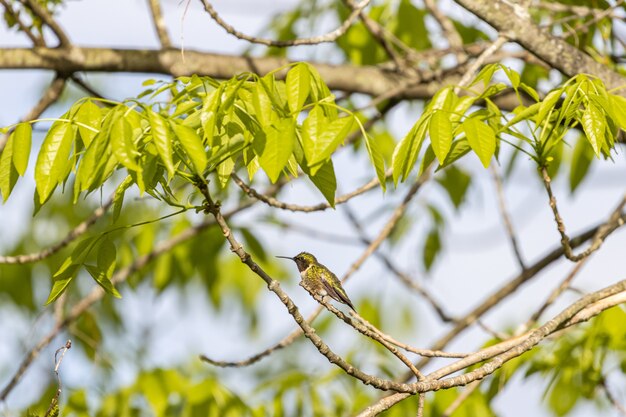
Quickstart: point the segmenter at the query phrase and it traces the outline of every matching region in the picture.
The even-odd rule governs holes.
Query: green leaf
[[[111,277],[115,268],[116,260],[116,249],[114,245],[109,238],[104,238],[98,249],[97,260],[97,265],[99,269],[105,273],[107,277]]]
[[[423,250],[423,260],[426,271],[429,271],[434,263],[435,260],[441,249],[441,244],[439,232],[438,228],[433,228],[429,233],[426,238]]]
[[[263,245],[250,230],[246,228],[242,228],[241,231],[246,247],[254,255],[259,259],[265,262],[268,262],[268,257]]]
[[[141,167],[137,164],[136,159],[139,154],[133,142],[133,134],[131,126],[124,116],[119,115],[112,124],[111,129],[111,147],[114,155],[119,163],[120,163],[130,170],[137,171],[142,171]]]
[[[450,165],[468,153],[471,149],[467,140],[467,138],[463,137],[451,143],[451,148],[446,158],[441,166],[437,170]]]
[[[105,272],[93,265],[86,264],[85,268],[96,282],[99,285],[104,289],[106,293],[110,294],[117,298],[122,298],[120,293],[114,286],[109,277],[107,277]]]
[[[613,94],[609,94],[609,100],[610,106],[614,109],[613,113],[615,117],[615,121],[621,129],[626,131],[626,98]]]
[[[86,100],[79,108],[74,116],[73,120],[79,123],[78,128],[81,138],[85,147],[88,147],[93,139],[97,134],[101,124],[102,118],[102,109],[99,107],[90,100]],[[82,124],[91,127],[92,129],[80,125]]]
[[[197,134],[195,130],[172,121],[171,125],[176,136],[192,163],[196,173],[201,175],[206,168],[208,159],[206,153],[201,137]]]
[[[453,137],[452,132],[452,125],[450,121],[449,114],[445,113],[442,111],[437,111],[433,113],[429,126],[429,131],[432,147],[435,154],[440,163],[443,163],[450,149]]]
[[[471,182],[471,177],[465,172],[453,165],[444,170],[443,175],[436,178],[436,180],[446,191],[451,201],[456,209],[459,209],[464,200],[466,194]]]
[[[28,164],[30,155],[32,136],[32,128],[30,123],[19,123],[13,133],[13,163],[19,175],[22,176],[25,174]]]
[[[164,118],[158,114],[151,110],[148,110],[149,117],[154,143],[162,162],[163,162],[170,177],[174,175],[175,170],[172,157],[172,144],[170,131]]]
[[[76,264],[70,264],[60,272],[54,275],[53,280],[53,285],[48,298],[45,304],[46,306],[53,302],[59,297],[63,294],[69,284],[74,278],[80,266]]]
[[[310,145],[304,148],[309,167],[313,167],[328,159],[331,155],[353,129],[354,125],[354,118],[351,114],[350,116],[337,119],[328,124],[324,123],[328,121],[324,118],[318,131],[316,137],[310,137],[310,132],[308,124],[303,130],[303,142]],[[320,108],[319,113],[320,117],[324,117]],[[312,173],[318,170],[312,169]],[[308,141],[304,139],[308,137]]]
[[[465,132],[469,145],[479,158],[484,167],[487,168],[490,164],[491,159],[495,152],[496,146],[496,137],[492,128],[475,117],[469,117],[462,124],[463,131]]]
[[[394,186],[397,186],[398,180],[405,181],[416,162],[420,150],[424,139],[430,116],[429,114],[423,114],[409,132],[398,144],[394,150],[392,157],[392,165]]]
[[[337,186],[333,164],[331,159],[329,159],[320,168],[315,175],[309,175],[309,177],[314,184],[320,191],[332,207],[335,208],[335,194]]]
[[[14,134],[11,134],[0,156],[0,191],[3,197],[3,201],[6,202],[11,192],[19,177],[19,175],[12,162],[13,158],[13,152]]]
[[[117,188],[114,194],[113,199],[113,210],[111,223],[115,223],[120,215],[123,203],[125,192],[134,182],[132,176],[128,175],[125,179]]]
[[[300,111],[309,95],[311,83],[311,79],[308,65],[304,63],[298,63],[286,74],[286,84],[288,105],[292,113],[296,113]]]
[[[74,137],[74,133],[71,125],[65,122],[56,121],[52,126],[48,132],[44,140],[40,150],[35,168],[35,177],[36,185],[41,205],[45,202],[51,194],[59,182],[63,180],[62,176],[65,172],[65,169],[68,162]]]
[[[578,187],[586,176],[594,156],[592,148],[590,147],[585,138],[581,136],[579,137],[573,150],[569,179],[570,191],[573,193]]]
[[[262,136],[256,138],[253,144],[259,156],[260,165],[274,184],[278,179],[289,158],[293,151],[293,145],[295,138],[295,130],[296,122],[294,118],[280,119],[278,122],[264,129],[264,142],[258,141]]]
[[[377,141],[365,132],[365,143],[368,153],[371,162],[375,169],[377,177],[381,186],[384,192],[386,189],[386,177],[385,173],[384,160],[380,151]]]
[[[554,110],[556,104],[560,98],[563,92],[563,89],[557,89],[548,93],[544,99],[540,103],[538,112],[535,121],[536,125],[540,125],[544,120],[550,111]]]
[[[582,126],[587,138],[595,153],[599,158],[601,149],[604,143],[604,136],[606,124],[606,120],[602,111],[590,103],[585,109],[582,116],[581,121]]]

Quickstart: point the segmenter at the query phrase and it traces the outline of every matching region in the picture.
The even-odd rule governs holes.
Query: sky
[[[462,165],[474,174],[473,189],[463,210],[455,213],[440,190],[432,184],[426,186],[412,210],[419,214],[427,202],[433,202],[443,209],[449,222],[444,240],[445,249],[442,257],[426,277],[421,270],[418,241],[405,245],[394,254],[407,271],[416,271],[415,277],[449,308],[450,313],[460,315],[481,301],[492,291],[514,275],[516,264],[500,219],[491,175],[482,169],[477,159],[471,154]],[[128,322],[128,335],[139,334],[148,326],[157,326],[146,361],[153,366],[166,366],[196,353],[229,353],[231,360],[244,357],[280,339],[294,327],[280,305],[267,295],[267,315],[260,322],[272,323],[254,346],[238,343],[241,337],[237,327],[242,311],[218,321],[206,319],[213,313],[204,298],[173,295],[150,299],[147,307],[144,293],[137,293],[121,300]],[[85,46],[157,47],[158,43],[149,20],[145,1],[92,0],[70,2],[59,18],[74,43]],[[530,263],[558,244],[559,238],[545,194],[529,163],[524,165],[506,186],[505,194],[525,259]],[[564,176],[555,181],[555,190],[570,236],[602,220],[613,208],[626,182],[626,160],[620,153],[614,162],[595,163],[590,175],[576,195],[570,197]],[[173,43],[212,52],[235,53],[248,46],[225,33],[202,12],[193,0],[188,11],[178,1],[164,1],[164,13]],[[303,249],[314,253],[329,267],[340,275],[360,255],[361,248],[314,240],[295,233],[287,234],[265,226],[249,224],[262,232],[273,253],[291,256]],[[52,75],[41,71],[0,71],[0,125],[10,124],[29,111]],[[526,285],[507,303],[488,314],[484,321],[496,329],[515,324],[514,318],[546,297],[546,289],[555,286],[573,266],[567,260],[550,267],[537,279]],[[622,262],[626,240],[626,232],[613,234],[577,277],[577,287],[590,292],[623,278],[626,271]],[[13,320],[0,320],[0,334],[15,335],[12,341],[0,343],[0,381],[4,382],[24,348],[48,329],[49,321],[33,322],[18,312],[0,308],[2,315]],[[228,22],[250,34],[258,33],[272,13],[290,9],[296,2],[289,0],[271,2],[224,0],[214,2],[215,7]],[[378,292],[392,315],[394,303],[411,301],[412,296],[375,261],[369,261],[364,269],[346,287],[353,300],[366,292]],[[544,384],[532,380],[518,382],[498,396],[495,407],[502,417],[546,416],[544,407],[540,405]],[[22,186],[6,205],[0,207],[0,250],[22,230],[22,225],[30,220],[32,188]],[[106,90],[108,96],[121,99],[135,95],[142,90],[143,75],[114,75],[88,74],[85,79]],[[338,172],[340,190],[348,191],[374,175],[365,163],[345,152],[338,156],[335,166],[345,168]],[[308,215],[285,213],[285,220],[300,224],[313,224],[321,230],[350,235],[342,210]],[[428,308],[418,304],[419,330],[414,341],[425,347],[445,332]],[[40,361],[27,375],[9,402],[9,408],[27,402],[32,392],[29,388],[49,370],[48,362]],[[407,132],[417,117],[415,105],[392,111],[390,124],[398,138]],[[305,204],[319,201],[321,196],[307,186],[292,186],[283,196],[283,200]],[[79,366],[67,366],[67,385],[77,383],[94,367],[68,354],[67,365],[74,359]],[[451,345],[450,351],[488,338],[481,331],[470,331]],[[27,40],[1,27],[0,46],[28,46]],[[352,207],[358,214],[367,213],[366,207],[380,200],[381,194],[376,191],[359,199]],[[296,285],[289,287],[295,301],[308,312],[316,306]],[[119,373],[120,383],[131,382],[134,370],[131,364],[124,364]],[[206,332],[189,334],[186,327],[176,325],[181,319],[189,326],[201,326]],[[594,415],[596,409],[587,406],[578,408],[574,416]],[[381,197],[391,205],[401,197],[401,191]],[[367,224],[371,236],[382,226],[380,222]],[[623,403],[626,399],[626,389],[616,390]],[[218,333],[223,345],[210,347]],[[45,350],[42,357],[50,357],[57,345]],[[237,378],[237,370],[224,374],[233,381]],[[555,313],[566,304],[560,303],[549,311]],[[183,316],[171,316],[184,305]],[[148,322],[144,313],[147,308],[153,313]],[[61,107],[56,107],[48,114],[58,113]],[[130,335],[126,343],[137,343]]]

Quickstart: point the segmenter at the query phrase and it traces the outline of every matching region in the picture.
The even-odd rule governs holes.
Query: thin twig
[[[588,248],[577,255],[574,255],[570,240],[566,233],[566,228],[558,209],[556,197],[553,194],[551,186],[551,179],[548,174],[546,167],[542,167],[541,171],[545,188],[549,198],[549,203],[554,215],[558,230],[561,236],[561,243],[564,249],[564,254],[566,258],[574,262],[578,262],[597,250],[601,247],[607,237],[618,228],[624,225],[624,221],[622,212],[626,203],[626,193],[612,213],[608,221],[599,228]]]
[[[60,377],[59,373],[59,369],[63,359],[66,352],[71,348],[72,344],[71,340],[67,340],[64,346],[56,350],[54,357],[55,363],[54,371],[56,376],[58,387],[56,392],[45,415],[47,417],[55,415],[59,415],[58,410],[58,401],[62,392],[62,386]]]
[[[148,0],[149,5],[153,23],[156,32],[160,42],[161,46],[166,49],[171,48],[172,44],[168,34],[166,26],[163,17],[162,11],[159,0]]]
[[[53,18],[50,14],[47,9],[35,0],[19,0],[22,4],[29,8],[38,18],[50,28],[57,38],[61,47],[69,47],[71,43],[68,37],[60,26]]]
[[[6,0],[0,0],[0,4],[4,6],[7,14],[10,15],[17,25],[20,31],[24,33],[31,41],[35,47],[44,47],[45,43],[43,37],[39,35],[34,34],[26,24],[21,20],[19,15],[11,6]]]
[[[603,19],[608,17],[611,18],[618,16],[613,16],[614,10],[622,6],[625,0],[618,0],[615,4],[603,11],[597,14],[591,19],[573,28],[573,32],[577,35],[580,33],[587,33],[592,25],[597,23]]]
[[[113,203],[113,197],[112,197],[93,212],[90,217],[83,221],[68,233],[64,239],[54,245],[39,252],[12,256],[0,256],[0,264],[22,264],[36,262],[44,259],[56,253],[68,245],[82,235],[99,219],[104,215]]]
[[[423,183],[427,181],[430,175],[427,170],[418,180],[409,191],[400,205],[395,210],[379,234],[364,251],[343,276],[341,280],[343,284],[349,279],[351,275],[359,269],[363,264],[378,248],[387,238],[397,223],[403,215],[409,203],[413,198]],[[205,356],[201,358],[212,365],[223,367],[242,367],[251,365],[281,349],[289,346],[304,334],[301,328],[297,328],[277,343],[266,349],[243,360],[235,361],[220,361]],[[306,323],[311,323],[322,312],[322,307],[318,306],[306,319]]]
[[[67,316],[60,322],[32,348],[28,351],[13,376],[0,392],[0,401],[4,401],[19,382],[24,374],[43,349],[56,338],[56,336],[68,326],[74,322],[86,311],[106,294],[102,287],[96,286],[91,292],[74,305]],[[210,220],[206,221],[188,229],[171,238],[160,243],[149,253],[138,258],[130,265],[116,272],[111,278],[112,284],[118,284],[125,281],[134,273],[142,268],[162,254],[170,250],[177,245],[182,243],[190,239],[216,223]],[[223,215],[227,218],[252,206],[254,201],[249,201]]]
[[[526,269],[525,263],[518,243],[517,235],[513,226],[511,218],[507,209],[501,177],[494,163],[491,170],[493,175],[500,212],[502,219],[517,261],[522,271]]]
[[[444,411],[441,415],[441,417],[449,417],[462,405],[464,401],[468,399],[471,394],[480,386],[482,380],[478,380],[471,383],[467,386],[465,390],[460,393],[454,400]]]
[[[304,318],[300,313],[297,307],[286,293],[281,288],[279,282],[270,277],[252,258],[234,236],[220,211],[220,207],[214,203],[209,193],[206,183],[199,183],[198,187],[206,200],[206,212],[211,214],[221,229],[231,249],[247,267],[267,284],[269,290],[275,294],[284,305],[304,334],[322,355],[327,358],[329,362],[337,366],[349,375],[366,384],[382,390],[393,390],[399,392],[413,392],[412,385],[387,380],[368,374],[345,361],[342,357],[333,352]]]
[[[418,396],[418,406],[416,414],[416,417],[423,417],[423,413],[425,405],[425,400],[426,394],[424,393],[419,393]]]
[[[501,34],[500,34],[496,40],[476,58],[476,60],[469,67],[453,91],[457,94],[460,92],[461,88],[469,84],[472,79],[477,71],[489,57],[497,51],[500,47],[506,43],[507,38]]]
[[[281,209],[297,212],[307,212],[322,211],[332,207],[329,203],[321,203],[310,206],[305,206],[283,202],[271,196],[264,195],[246,184],[243,181],[234,171],[231,176],[235,183],[250,197],[261,201],[270,206]],[[343,195],[335,199],[335,206],[345,203],[351,199],[375,188],[380,184],[378,178],[375,178],[367,183],[351,192]],[[391,169],[385,175],[391,175]]]
[[[424,287],[405,273],[399,270],[391,260],[383,253],[379,251],[375,254],[384,264],[387,269],[403,282],[406,286],[420,294],[431,306],[438,316],[443,322],[453,322],[454,320]],[[368,245],[372,243],[367,236],[361,224],[347,204],[344,208],[345,213],[355,229],[361,241]]]
[[[463,41],[459,33],[456,29],[451,19],[443,13],[441,11],[434,0],[424,0],[424,4],[441,27],[444,35],[448,41],[450,47],[455,48],[462,48],[463,44]]]
[[[564,291],[568,289],[572,281],[581,269],[586,262],[588,258],[585,258],[575,264],[571,271],[555,289],[551,293],[546,300],[534,314],[532,315],[524,326],[524,328],[528,328],[540,318],[543,313]]]
[[[363,0],[355,7],[346,20],[344,20],[338,28],[323,35],[305,38],[290,40],[276,40],[251,36],[239,31],[223,20],[208,0],[201,0],[205,10],[215,22],[230,34],[242,40],[257,44],[276,47],[286,47],[304,45],[314,45],[322,43],[333,42],[345,33],[358,17],[360,12],[369,4],[370,0]]]
[[[29,121],[38,118],[48,107],[56,102],[60,97],[66,84],[66,77],[58,75],[55,78],[43,94],[38,102],[22,120],[23,121]],[[9,133],[0,137],[0,153],[3,150],[9,137]]]
[[[605,377],[603,376],[601,380],[599,385],[602,390],[605,394],[608,400],[621,415],[626,416],[626,407],[618,401],[614,394],[613,394],[609,388]]]
[[[425,392],[465,385],[480,380],[498,369],[505,363],[521,355],[535,346],[548,336],[569,326],[585,321],[589,314],[595,316],[601,312],[624,301],[615,297],[624,295],[626,298],[626,279],[600,290],[586,295],[569,306],[542,326],[535,330],[470,355],[452,364],[443,367],[427,375],[425,381],[417,382],[413,384],[418,392]],[[381,399],[358,414],[358,417],[372,417],[390,408],[399,402],[409,397],[412,393],[398,393]],[[444,379],[438,379],[490,358],[491,361],[467,373],[457,376]]]
[[[450,352],[418,348],[412,346],[398,341],[391,336],[382,332],[381,330],[376,328],[370,323],[354,312],[349,313],[359,320],[373,331],[377,332],[384,340],[402,349],[419,355],[425,357],[454,358],[462,358],[468,356],[468,353]]]
[[[383,337],[381,332],[370,323],[368,322],[355,311],[351,311],[350,314],[358,320],[352,320],[342,312],[327,301],[327,297],[323,297],[318,294],[307,289],[316,301],[320,303],[328,310],[344,322],[364,335],[376,341],[388,350],[409,368],[418,380],[423,380],[424,376],[415,366],[412,362],[397,349],[395,345],[389,342]],[[367,322],[367,326],[363,324]]]

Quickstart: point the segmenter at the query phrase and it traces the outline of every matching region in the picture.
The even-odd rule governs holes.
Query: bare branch
[[[67,234],[66,237],[56,244],[39,252],[28,254],[9,256],[0,256],[0,264],[22,264],[36,262],[44,259],[56,253],[68,245],[82,235],[99,219],[103,216],[113,203],[113,198],[110,198],[105,204],[95,210],[90,217],[85,220],[78,225]]]
[[[35,0],[19,0],[23,5],[27,7],[49,27],[53,32],[56,36],[59,41],[59,45],[62,47],[69,47],[71,43],[69,39],[62,28],[58,24],[48,12],[47,9]]]
[[[383,379],[366,373],[350,364],[331,350],[327,344],[319,337],[315,331],[300,313],[297,307],[286,293],[281,288],[279,282],[270,277],[252,258],[235,238],[220,211],[220,207],[211,200],[207,185],[203,183],[198,185],[206,200],[206,211],[214,217],[229,244],[231,249],[250,270],[261,278],[267,285],[269,290],[275,294],[285,306],[288,312],[294,319],[305,335],[322,355],[327,358],[329,362],[337,366],[349,375],[366,384],[382,390],[393,390],[399,392],[413,392],[411,385]]]
[[[26,35],[30,39],[34,46],[41,47],[45,46],[45,43],[42,37],[33,33],[27,25],[20,19],[19,15],[6,0],[0,0],[0,4],[4,6],[7,14],[11,16],[12,19],[14,19],[20,31]]]
[[[437,6],[435,0],[424,0],[425,5],[437,22],[441,27],[444,35],[448,41],[450,47],[455,48],[461,48],[463,44],[462,38],[456,29],[451,19],[443,13],[441,11]]]
[[[264,195],[258,192],[243,182],[240,177],[235,174],[237,173],[232,173],[231,176],[235,183],[250,197],[259,200],[272,207],[297,212],[308,212],[321,211],[331,208],[330,203],[322,203],[311,206],[305,206],[283,202],[273,197]],[[351,192],[336,198],[335,201],[335,205],[343,204],[353,198],[377,187],[380,183],[377,177],[362,186]],[[386,176],[391,176],[391,171],[390,169],[386,174]]]
[[[33,347],[28,351],[13,376],[0,392],[0,401],[4,401],[19,382],[24,374],[42,350],[56,338],[61,331],[74,322],[86,311],[106,294],[102,287],[96,286],[91,292],[74,305],[67,316],[60,322],[56,323],[52,330],[47,334]],[[138,258],[130,265],[116,272],[111,278],[112,284],[118,284],[125,281],[134,273],[142,268],[162,254],[170,250],[177,245],[183,243],[216,223],[212,221],[207,220],[202,223],[187,229],[175,236],[158,244],[151,252]],[[227,218],[252,206],[252,202],[247,202],[223,215]]]
[[[354,262],[340,280],[344,283],[348,280],[378,248],[386,239],[389,235],[406,210],[410,201],[412,200],[423,183],[427,181],[430,175],[427,170],[411,188],[400,205],[395,209],[390,218],[381,230],[379,234],[364,251],[358,259]],[[224,367],[239,367],[251,365],[279,350],[290,345],[304,333],[301,328],[298,328],[274,345],[244,360],[238,361],[219,361],[203,356],[203,360],[214,365]],[[322,310],[321,305],[307,317],[306,322],[311,323],[319,315]]]
[[[469,67],[453,91],[458,94],[462,87],[468,85],[478,70],[490,56],[496,52],[507,41],[506,37],[500,35],[493,43],[493,44],[483,51],[473,63]]]
[[[239,39],[247,41],[251,43],[259,44],[276,47],[284,47],[306,45],[312,45],[334,41],[344,34],[354,22],[363,8],[369,4],[370,0],[362,0],[353,10],[346,20],[336,29],[323,35],[313,37],[288,40],[283,41],[256,37],[248,35],[239,31],[223,20],[208,0],[201,0],[206,11],[216,23],[229,33]]]
[[[526,269],[525,263],[519,246],[517,236],[513,227],[511,218],[507,209],[501,177],[495,165],[492,165],[491,171],[492,171],[500,212],[503,222],[517,261],[522,271]]]
[[[149,5],[154,27],[160,42],[162,48],[171,48],[172,44],[167,31],[163,17],[161,8],[159,0],[148,0]]]
[[[386,268],[400,279],[402,283],[422,296],[431,306],[443,322],[451,322],[455,320],[452,317],[446,313],[444,309],[424,287],[405,273],[399,270],[391,260],[386,255],[381,252],[376,252],[376,256],[383,262]],[[362,242],[369,245],[371,242],[365,233],[362,226],[350,208],[346,205],[344,208],[348,218],[353,225]]]
[[[566,258],[574,262],[578,262],[597,250],[601,247],[605,239],[615,230],[624,225],[624,221],[622,212],[626,204],[626,193],[611,215],[608,221],[603,225],[598,230],[592,241],[587,249],[577,255],[573,255],[573,249],[570,243],[570,239],[567,235],[565,225],[559,212],[556,198],[553,194],[551,186],[551,179],[548,174],[546,167],[542,167],[541,171],[545,188],[549,198],[549,203],[554,215],[558,230],[561,236],[561,243],[564,249],[564,254]]]

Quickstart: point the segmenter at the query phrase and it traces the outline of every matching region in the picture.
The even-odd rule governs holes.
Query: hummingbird
[[[291,259],[295,262],[301,275],[301,280],[300,285],[304,287],[308,291],[323,296],[328,295],[333,299],[349,306],[356,311],[352,303],[336,275],[325,266],[318,262],[315,256],[306,252],[302,252],[294,257],[277,256],[277,258]]]

